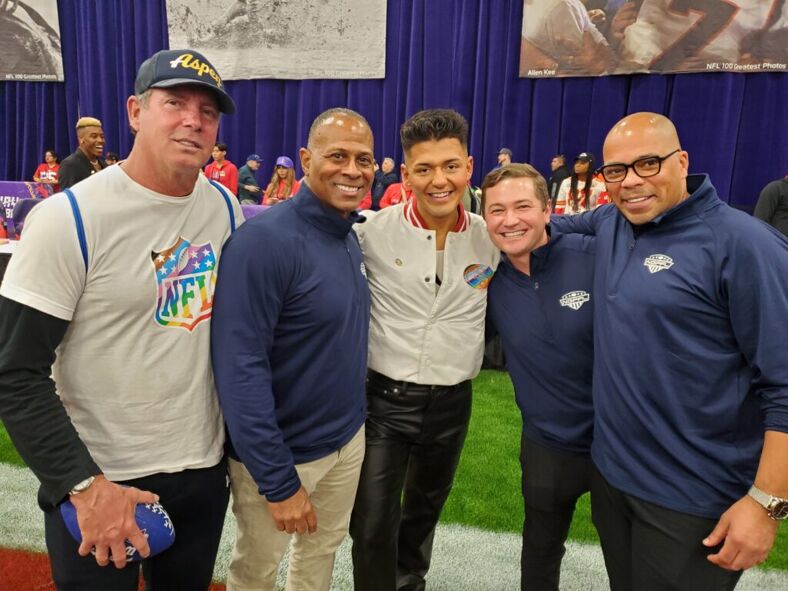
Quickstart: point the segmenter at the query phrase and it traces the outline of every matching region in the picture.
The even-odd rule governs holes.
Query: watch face
[[[774,504],[771,509],[770,514],[773,519],[780,520],[785,520],[788,516],[788,501],[782,500]]]
[[[78,483],[71,489],[70,494],[78,494],[83,492],[89,488],[93,483],[96,477],[92,476]]]

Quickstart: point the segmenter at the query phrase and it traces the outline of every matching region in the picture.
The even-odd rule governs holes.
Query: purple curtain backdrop
[[[588,149],[600,160],[603,139],[611,124],[627,113],[648,109],[668,115],[676,123],[693,172],[709,172],[723,199],[750,211],[763,185],[788,173],[788,76],[784,74],[718,74],[654,75],[536,80],[518,78],[522,0],[388,0],[386,78],[382,80],[232,81],[226,85],[238,104],[238,114],[224,118],[219,137],[230,146],[229,158],[239,164],[252,151],[264,157],[260,179],[269,177],[275,157],[284,153],[296,160],[312,119],[324,108],[347,105],[367,116],[374,130],[378,160],[387,154],[402,159],[397,130],[406,117],[425,107],[453,107],[470,121],[476,184],[495,163],[499,147],[512,148],[515,161],[529,161],[544,173],[549,173],[549,159],[559,151],[571,157]],[[136,68],[150,53],[168,46],[165,0],[58,0],[65,75],[65,83],[0,82],[0,180],[29,180],[47,148],[54,148],[63,158],[76,147],[74,124],[79,115],[94,115],[104,121],[108,149],[126,155],[133,141],[126,124],[125,100],[132,91]]]

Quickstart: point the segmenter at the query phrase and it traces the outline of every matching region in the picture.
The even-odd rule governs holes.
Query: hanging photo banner
[[[788,72],[788,1],[779,0],[524,0],[520,66],[520,76],[536,78],[641,73],[736,72]]]
[[[225,80],[267,78],[290,79],[328,78],[338,79],[385,78],[386,0],[256,0],[166,0],[170,49],[194,48],[208,57]]]
[[[0,80],[11,81],[64,81],[57,4],[56,0],[30,0],[26,2],[18,0],[0,0]]]

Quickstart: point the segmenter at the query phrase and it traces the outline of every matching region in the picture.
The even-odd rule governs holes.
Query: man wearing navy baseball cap
[[[229,495],[224,450],[225,435],[209,361],[213,290],[221,246],[243,217],[237,200],[200,173],[216,141],[220,115],[236,110],[217,72],[205,57],[191,50],[164,50],[142,63],[126,109],[135,142],[127,160],[94,174],[66,192],[49,198],[28,217],[25,232],[0,290],[0,328],[6,336],[0,344],[0,417],[26,462],[41,481],[39,502],[45,513],[46,540],[54,582],[59,591],[137,591],[140,567],[127,565],[126,539],[146,558],[147,588],[204,591],[209,587]],[[134,520],[136,504],[158,501],[167,509],[176,533],[174,545],[153,557],[146,537]],[[81,544],[70,536],[57,505],[67,499],[75,506],[82,537]]]
[[[162,50],[153,55],[141,64],[135,83],[135,93],[139,95],[152,88],[172,88],[185,85],[201,86],[212,90],[218,102],[219,110],[223,113],[231,114],[235,113],[235,105],[231,97],[226,93],[222,79],[208,60],[201,54],[193,50]]]
[[[512,152],[509,148],[503,147],[498,152],[497,157],[498,167],[507,166],[505,165],[511,164],[512,160]]]
[[[238,170],[238,198],[242,204],[260,204],[262,195],[260,187],[255,175],[262,162],[262,158],[257,154],[250,154],[246,159],[246,164]]]

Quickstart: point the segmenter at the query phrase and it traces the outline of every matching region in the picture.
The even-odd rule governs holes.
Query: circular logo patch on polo
[[[474,264],[467,267],[466,268],[463,275],[465,282],[475,289],[486,289],[494,273],[492,268],[483,264]]]

